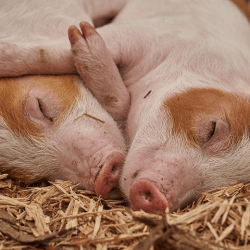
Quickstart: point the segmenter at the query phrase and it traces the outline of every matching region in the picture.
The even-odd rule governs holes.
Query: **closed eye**
[[[50,121],[53,122],[54,118],[49,115],[47,109],[46,111],[46,106],[44,104],[42,99],[37,98],[39,108],[44,117]]]
[[[208,142],[215,136],[217,128],[217,121],[213,120],[211,121],[207,121],[203,122],[196,127],[197,138],[196,136],[195,140],[201,146]]]
[[[207,137],[206,142],[210,140],[213,136],[215,132],[216,126],[216,122],[214,121],[211,122],[211,127]]]

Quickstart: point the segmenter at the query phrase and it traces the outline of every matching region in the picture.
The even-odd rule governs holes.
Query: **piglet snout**
[[[119,179],[125,157],[126,156],[122,153],[118,152],[114,152],[106,159],[96,179],[95,184],[95,191],[97,196],[101,195],[103,199],[115,199],[122,198],[121,192],[119,188]]]
[[[138,210],[142,209],[146,212],[154,212],[158,211],[161,212],[165,212],[166,208],[170,206],[167,199],[160,191],[156,186],[155,184],[150,181],[146,179],[141,179],[133,184],[130,190],[131,209],[135,211]]]

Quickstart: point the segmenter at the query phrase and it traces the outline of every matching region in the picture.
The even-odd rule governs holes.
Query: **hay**
[[[236,184],[204,193],[198,201],[191,206],[170,214],[149,214],[142,211],[134,212],[122,205],[122,201],[105,201],[95,196],[92,192],[79,189],[77,186],[68,181],[58,181],[45,185],[41,182],[39,186],[27,187],[23,186],[12,180],[3,174],[0,178],[0,249],[45,249],[49,250],[60,249],[95,249],[99,250],[112,249],[158,250],[167,249],[201,249],[205,250],[216,249],[250,249],[250,232],[249,228],[250,214],[250,185]]]

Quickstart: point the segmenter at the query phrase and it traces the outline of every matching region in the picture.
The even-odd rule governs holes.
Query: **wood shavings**
[[[174,213],[156,214],[149,214],[142,211],[133,212],[128,208],[120,205],[124,201],[104,201],[95,196],[93,192],[80,189],[68,181],[57,181],[46,185],[25,187],[8,178],[7,175],[0,175],[0,249],[43,249],[52,250],[56,249],[104,250],[115,249],[138,250],[146,250],[183,249],[188,250],[201,249],[205,250],[224,249],[241,250],[250,248],[250,184],[234,183],[227,187],[217,188],[203,194],[198,201],[187,207]]]

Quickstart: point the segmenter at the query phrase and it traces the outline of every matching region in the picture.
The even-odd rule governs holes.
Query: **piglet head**
[[[246,97],[216,89],[194,88],[181,93],[177,93],[165,99],[160,106],[149,111],[143,125],[139,124],[126,160],[121,178],[121,187],[131,203],[132,209],[137,210],[141,209],[148,212],[169,210],[173,211],[186,205],[200,196],[203,191],[225,185],[235,181],[246,182],[250,180],[249,170],[250,166],[249,148],[250,108],[249,101]]]
[[[82,81],[78,76],[29,76],[17,78],[1,79],[0,86],[1,99],[0,104],[0,170],[8,173],[13,177],[26,182],[33,182],[42,179],[52,180],[59,179],[68,179],[80,184],[83,188],[95,191],[104,198],[114,198],[119,196],[118,179],[124,159],[125,144],[119,129],[111,117],[100,105],[85,87]]]

